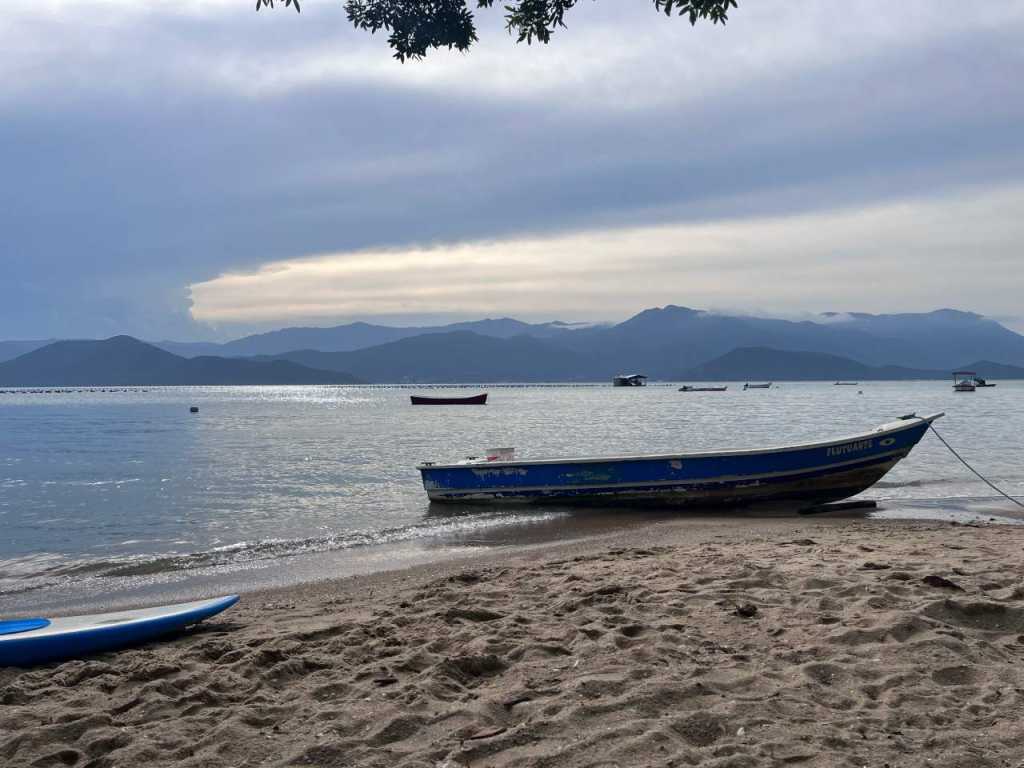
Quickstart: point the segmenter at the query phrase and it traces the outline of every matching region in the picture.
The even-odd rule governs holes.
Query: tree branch
[[[444,48],[466,51],[477,39],[473,10],[469,7],[474,0],[345,0],[344,7],[349,21],[357,28],[374,34],[383,30],[388,33],[388,43],[399,61],[424,58],[430,50]],[[557,29],[565,26],[564,15],[575,6],[579,0],[506,0],[505,10],[506,28],[520,42],[530,44],[535,40],[546,44]],[[692,26],[702,19],[725,25],[730,8],[738,8],[738,0],[653,0],[656,11],[670,15],[687,16]],[[491,8],[494,0],[475,0],[476,9]],[[256,0],[257,9],[274,6],[274,0]],[[286,7],[294,6],[300,12],[299,0],[283,0]]]

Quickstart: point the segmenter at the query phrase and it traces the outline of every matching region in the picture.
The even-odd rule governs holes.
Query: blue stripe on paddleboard
[[[50,625],[50,620],[43,618],[33,618],[27,619],[0,621],[0,635],[4,635],[15,634],[33,630],[41,629]]]

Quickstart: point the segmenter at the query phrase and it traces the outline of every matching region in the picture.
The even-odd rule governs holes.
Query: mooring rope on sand
[[[939,440],[946,446],[949,451],[973,473],[995,491],[1018,506],[1024,509],[1024,503],[1004,491],[991,482],[972,466],[938,433],[933,424],[929,423],[929,427]]]

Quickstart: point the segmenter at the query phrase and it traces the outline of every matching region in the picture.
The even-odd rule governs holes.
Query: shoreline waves
[[[496,548],[515,549],[582,540],[654,523],[726,520],[754,522],[793,513],[785,507],[774,512],[763,508],[738,509],[731,512],[658,509],[576,509],[565,507],[544,507],[497,510],[485,507],[443,509],[447,514],[433,515],[404,528],[369,533],[329,535],[297,540],[278,539],[241,542],[207,551],[139,555],[68,558],[44,551],[26,558],[0,559],[0,598],[5,614],[29,612],[86,613],[136,607],[144,603],[171,603],[202,599],[223,592],[245,592],[400,569],[422,564],[478,556]],[[990,522],[1011,525],[1024,525],[1024,514],[998,497],[881,500],[877,509],[831,511],[828,519],[926,520],[965,523]]]

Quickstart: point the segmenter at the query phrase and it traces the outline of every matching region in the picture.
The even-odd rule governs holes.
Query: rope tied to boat
[[[991,488],[1004,497],[1021,508],[1024,508],[1024,503],[1018,499],[1005,492],[985,477],[969,463],[947,442],[935,428],[933,424],[929,422],[929,428],[949,451],[974,474]]]

